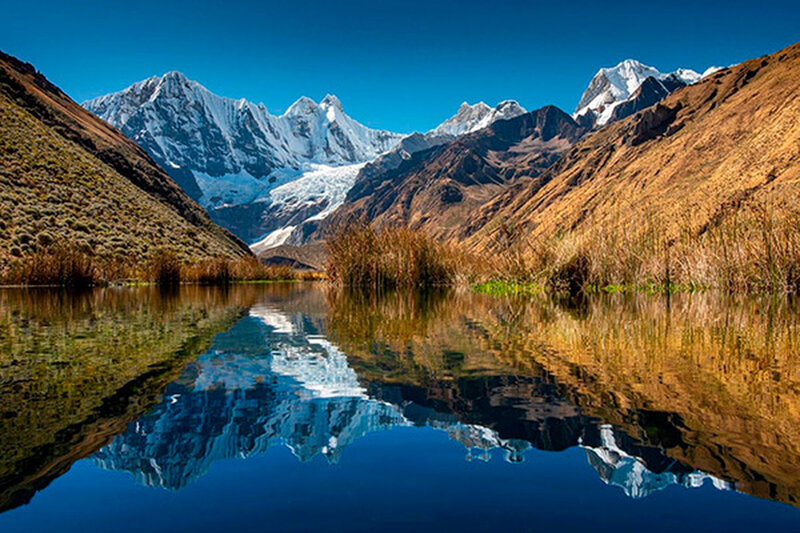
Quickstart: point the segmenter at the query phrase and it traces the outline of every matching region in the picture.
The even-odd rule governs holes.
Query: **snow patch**
[[[289,237],[296,226],[290,225],[278,229],[271,232],[264,238],[249,246],[255,255],[267,250],[284,244]]]

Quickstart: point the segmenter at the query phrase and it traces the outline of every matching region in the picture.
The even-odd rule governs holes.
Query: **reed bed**
[[[291,280],[310,280],[318,277],[315,273],[299,271],[288,266],[272,265],[263,265],[255,256],[233,260],[218,258],[201,261],[184,267],[182,274],[184,281],[213,285],[222,285],[234,282],[244,282]]]
[[[496,237],[494,267],[490,278],[520,285],[537,284],[553,292],[630,291],[669,292],[713,289],[728,292],[747,292],[796,293],[800,291],[800,209],[784,206],[775,206],[755,201],[714,218],[711,223],[699,228],[692,226],[688,220],[666,224],[663,220],[645,213],[634,220],[613,220],[587,224],[591,229],[583,233],[567,232],[536,240],[528,240],[517,230],[503,228]]]
[[[377,230],[367,225],[349,225],[333,235],[326,244],[328,256],[327,277],[336,284],[370,290],[479,284],[487,293],[507,293],[623,291],[670,292],[714,289],[732,293],[800,293],[800,208],[752,201],[711,218],[711,222],[699,228],[687,220],[667,223],[661,218],[644,213],[635,218],[604,220],[583,225],[588,230],[566,232],[532,240],[521,228],[501,227],[488,253],[470,253],[457,244],[439,242],[421,232],[402,228]],[[187,283],[218,285],[244,281],[319,279],[323,273],[298,271],[287,266],[266,266],[254,257],[232,259],[221,257],[189,262],[166,249],[155,250],[142,266],[117,258],[110,260],[94,257],[75,245],[50,245],[0,268],[0,283],[75,287],[129,281],[142,281],[168,285]]]
[[[365,225],[351,225],[334,235],[327,243],[329,257],[328,276],[343,286],[384,289],[470,284],[482,292],[515,294],[542,292],[577,294],[581,292],[666,292],[716,290],[733,293],[800,293],[800,209],[786,205],[774,205],[752,200],[719,213],[705,226],[699,227],[689,219],[667,221],[646,211],[636,216],[630,215],[586,223],[583,231],[572,230],[532,240],[521,228],[503,226],[497,231],[489,253],[472,254],[455,244],[438,242],[419,232],[406,229],[376,230]]]
[[[125,283],[153,283],[163,286],[175,286],[182,283],[193,283],[207,285],[223,285],[239,282],[247,282],[320,279],[321,273],[299,271],[287,266],[264,265],[255,257],[232,258],[220,257],[191,262],[186,261],[170,250],[162,249],[155,250],[144,264],[138,265],[120,258],[109,260],[95,258],[76,246],[58,245],[40,249],[29,255],[16,260],[0,271],[0,284],[9,285],[79,287]]]
[[[462,255],[457,248],[437,242],[423,233],[403,228],[395,228],[378,231],[367,225],[348,225],[339,231],[327,241],[328,262],[327,273],[330,279],[345,286],[366,288],[376,290],[403,288],[442,286],[454,284],[463,268],[459,263]]]
[[[90,286],[96,284],[100,278],[97,266],[92,258],[74,246],[60,245],[55,245],[38,252],[26,260],[13,263],[5,274],[6,283],[29,285],[37,285],[60,286],[76,288]]]

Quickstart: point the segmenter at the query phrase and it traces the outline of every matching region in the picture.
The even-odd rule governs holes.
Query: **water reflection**
[[[556,406],[562,402],[601,422],[611,424],[640,445],[659,450],[669,461],[676,461],[691,471],[707,472],[735,484],[737,490],[797,505],[800,489],[800,314],[795,301],[756,300],[730,301],[706,294],[668,299],[653,298],[597,297],[576,306],[545,300],[497,300],[462,294],[428,302],[420,310],[420,300],[399,296],[372,303],[350,299],[331,306],[331,336],[346,351],[357,372],[367,380],[382,381],[383,377],[424,388],[424,395],[437,403],[437,408],[457,412],[472,421],[484,411],[451,385],[476,375],[535,377],[553,386],[553,394],[521,398],[513,407],[521,421],[533,406]],[[514,435],[504,419],[494,413],[478,422],[500,430],[501,436]],[[513,395],[488,391],[478,399],[493,406],[508,404]]]
[[[2,406],[0,492],[5,507],[17,506],[88,454],[103,469],[130,472],[140,484],[179,490],[206,474],[216,460],[264,454],[273,446],[288,447],[301,462],[323,455],[331,464],[342,460],[349,444],[370,433],[401,426],[433,428],[462,444],[466,460],[485,460],[500,455],[509,463],[522,463],[530,453],[580,448],[601,480],[638,499],[672,485],[733,490],[797,505],[800,492],[800,379],[798,361],[798,313],[792,302],[725,302],[706,295],[671,299],[597,298],[572,307],[545,300],[504,300],[469,294],[391,294],[371,299],[311,286],[234,287],[225,292],[196,288],[168,297],[149,291],[91,293],[78,301],[4,294],[0,300],[2,327]]]
[[[180,297],[166,296],[151,288],[133,289],[107,289],[78,293],[44,290],[0,290],[0,511],[27,503],[36,492],[67,471],[74,462],[89,455],[125,430],[127,422],[136,419],[161,400],[161,394],[167,384],[178,377],[185,364],[208,345],[215,333],[227,329],[252,304],[254,295],[240,294],[238,300],[222,292],[197,287],[186,289]]]
[[[345,446],[363,434],[406,422],[392,405],[368,398],[343,353],[324,339],[301,315],[290,318],[270,307],[256,306],[229,331],[218,336],[211,348],[189,366],[180,380],[167,388],[165,401],[150,413],[129,426],[128,430],[95,455],[94,460],[104,468],[130,471],[141,483],[177,490],[206,472],[214,460],[264,453],[272,445],[288,446],[299,460],[307,461],[320,453],[335,463]]]

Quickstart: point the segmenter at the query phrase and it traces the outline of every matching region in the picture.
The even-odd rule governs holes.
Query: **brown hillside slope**
[[[572,120],[570,116],[554,106],[547,107],[507,120],[500,120],[483,129],[457,139],[451,143],[414,154],[398,167],[369,176],[357,182],[348,194],[344,204],[322,223],[310,240],[323,237],[349,222],[368,220],[375,228],[400,226],[424,231],[436,238],[447,239],[458,233],[471,212],[518,181],[534,180],[587,131]]]
[[[766,57],[754,59],[715,74],[697,84],[676,91],[660,103],[590,135],[573,147],[538,180],[498,195],[473,214],[460,236],[476,249],[488,249],[502,224],[513,224],[534,239],[566,232],[584,236],[599,228],[631,228],[645,220],[656,220],[667,236],[689,231],[699,236],[722,221],[745,202],[760,201],[777,207],[796,205],[800,188],[800,43]]]
[[[115,129],[83,109],[29,65],[0,52],[0,268],[15,257],[24,256],[51,243],[73,243],[102,259],[142,260],[156,248],[169,248],[189,260],[218,255],[232,257],[249,254],[247,247],[226,231],[213,224],[205,213],[136,145]]]

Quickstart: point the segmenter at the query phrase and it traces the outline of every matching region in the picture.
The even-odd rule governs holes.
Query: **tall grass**
[[[504,229],[500,234],[500,243],[518,240],[525,241],[524,250],[520,244],[494,246],[499,257],[495,261],[494,278],[528,281],[534,280],[553,291],[577,292],[605,288],[624,290],[645,289],[659,291],[718,289],[728,292],[800,292],[800,209],[753,201],[748,204],[720,214],[709,224],[700,228],[693,227],[688,221],[673,221],[668,225],[663,219],[647,214],[628,220],[609,220],[588,224],[590,230],[580,233],[573,231],[531,241],[519,236],[510,237],[502,235],[512,230]]]
[[[91,286],[99,281],[98,271],[93,259],[74,246],[60,245],[55,245],[48,248],[42,249],[12,265],[6,276],[6,283],[30,285],[49,285],[78,288]]]
[[[71,287],[137,282],[151,282],[163,286],[175,286],[182,283],[194,283],[206,285],[224,285],[237,282],[320,279],[321,274],[317,272],[301,272],[290,267],[265,265],[254,257],[231,258],[219,257],[190,262],[183,259],[169,249],[157,249],[144,264],[136,264],[124,257],[102,258],[93,257],[76,246],[55,245],[50,247],[38,249],[33,253],[15,260],[4,267],[0,264],[0,284],[27,285],[43,285]]]
[[[437,242],[423,233],[403,228],[396,228],[377,231],[369,226],[361,224],[344,227],[327,241],[328,260],[327,273],[331,280],[346,286],[379,289],[424,287],[450,285],[456,281],[459,270],[459,254],[455,248]]]
[[[184,281],[210,285],[223,285],[239,281],[269,281],[311,279],[315,276],[311,273],[302,273],[288,266],[265,265],[255,257],[246,257],[233,260],[222,258],[216,258],[197,262],[186,266],[182,269],[181,276]]]
[[[532,240],[521,228],[501,226],[488,253],[471,255],[456,245],[438,242],[419,232],[406,229],[375,230],[365,225],[348,226],[328,241],[328,276],[342,285],[380,289],[451,285],[464,281],[501,282],[503,287],[524,288],[524,292],[539,291],[576,293],[597,290],[670,292],[716,289],[728,292],[800,293],[800,209],[751,201],[719,213],[708,225],[698,228],[689,218],[667,221],[647,212],[634,216],[628,214],[585,224],[583,231],[571,230]]]
[[[180,260],[174,252],[164,249],[160,249],[150,259],[148,270],[149,270],[149,278],[162,286],[177,285],[181,282],[181,275],[182,265]]]

